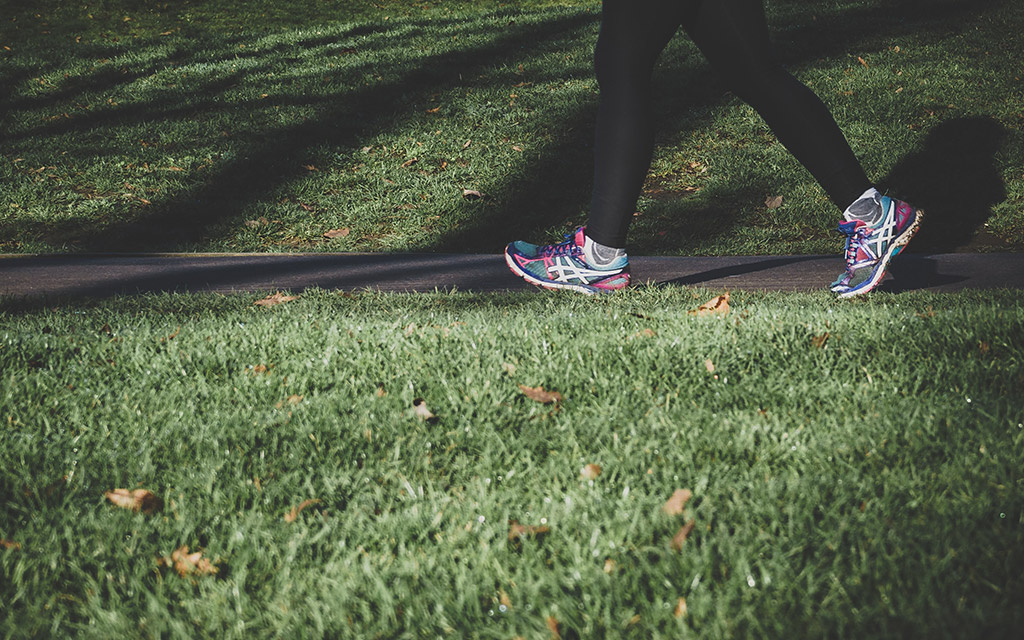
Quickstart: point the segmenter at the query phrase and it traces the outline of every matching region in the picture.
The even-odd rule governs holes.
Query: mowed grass
[[[74,5],[49,1],[10,10],[0,27],[0,251],[498,251],[512,238],[547,241],[586,221],[591,179],[593,130],[598,90],[591,63],[601,7],[597,1],[501,3],[335,0],[297,5],[254,1],[136,3],[111,0]],[[879,0],[817,4],[783,0],[767,4],[780,59],[830,106],[873,180],[927,210],[930,218],[912,250],[1001,249],[1024,247],[1024,97],[1020,92],[1024,53],[1024,7],[1018,2],[894,2]],[[633,254],[786,254],[838,252],[837,210],[752,111],[729,92],[682,33],[667,49],[656,70],[658,146],[630,240]],[[782,195],[782,206],[769,209],[766,199]]]
[[[687,314],[718,292],[647,287],[596,299],[564,295],[342,294],[314,291],[272,308],[254,306],[257,296],[161,295],[88,302],[5,302],[0,315],[0,635],[7,637],[555,637],[627,637],[1015,637],[1024,622],[1024,306],[1017,292],[881,295],[842,305],[826,294],[733,294],[725,318]],[[216,576],[183,576],[157,562],[185,545],[216,565]],[[104,498],[114,488],[151,490],[165,505],[153,515],[118,508]],[[694,494],[681,515],[661,508],[677,488]],[[544,405],[528,398],[519,385],[559,392],[562,401]],[[549,530],[509,541],[510,521]],[[694,526],[677,551],[671,540],[691,520]],[[591,463],[602,468],[595,478],[580,475]],[[284,517],[310,499],[292,522]]]

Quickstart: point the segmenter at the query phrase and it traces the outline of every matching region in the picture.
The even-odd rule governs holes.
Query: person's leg
[[[770,42],[762,0],[696,0],[697,4],[684,21],[683,27],[730,89],[759,113],[779,140],[816,179],[840,210],[845,210],[872,186],[828,109],[810,89],[797,80],[776,61]]]
[[[679,26],[692,0],[604,0],[602,7],[602,24],[595,52],[595,69],[600,88],[595,145],[594,183],[589,218],[586,229],[587,236],[603,246],[625,248],[626,235],[638,197],[650,165],[654,141],[651,77],[656,60]]]

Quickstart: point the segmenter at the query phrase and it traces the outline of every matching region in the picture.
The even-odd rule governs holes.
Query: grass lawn
[[[405,637],[556,638],[629,637],[952,637],[1015,637],[1024,622],[1024,306],[1018,292],[882,295],[842,304],[827,294],[733,294],[726,317],[687,314],[715,293],[665,286],[594,299],[565,295],[347,295],[313,291],[271,309],[253,305],[256,296],[167,295],[72,303],[1,301],[0,322],[0,637]],[[152,491],[140,512],[115,506],[104,494],[117,489]],[[665,504],[679,488],[693,493],[681,512],[666,513]],[[523,392],[537,386],[562,398],[544,405]]]
[[[47,0],[7,9],[0,26],[0,252],[193,250],[214,251],[497,251],[513,238],[547,241],[585,220],[589,197],[593,125],[598,90],[591,66],[601,3],[594,1],[512,3],[328,0],[306,3],[97,0],[79,4]],[[929,211],[929,221],[912,248],[917,251],[1024,248],[1024,82],[1024,4],[1012,1],[839,1],[820,3],[780,0],[768,3],[770,21],[781,59],[829,105],[871,177]],[[751,110],[726,91],[685,37],[678,37],[663,55],[657,73],[659,144],[631,239],[634,254],[788,254],[837,252],[836,211],[807,173],[794,162]],[[780,195],[782,207],[768,208],[766,198]]]

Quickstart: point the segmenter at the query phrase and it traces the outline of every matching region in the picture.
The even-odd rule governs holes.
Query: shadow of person
[[[990,117],[974,116],[942,122],[930,131],[921,149],[907,156],[890,173],[883,183],[892,186],[901,198],[924,210],[925,218],[920,231],[910,246],[910,250],[916,253],[943,253],[973,248],[986,244],[997,246],[998,240],[982,232],[980,239],[975,237],[991,214],[992,207],[1006,198],[1005,186],[995,163],[995,157],[1006,135],[1003,125]]]

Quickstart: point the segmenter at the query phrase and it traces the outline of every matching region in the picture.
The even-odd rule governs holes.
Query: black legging
[[[604,0],[600,33],[595,52],[595,64],[600,93],[595,150],[595,181],[587,232],[597,243],[624,248],[628,226],[653,155],[653,137],[651,76],[656,59],[681,25],[730,89],[759,113],[782,143],[814,177],[842,210],[872,186],[829,111],[813,92],[788,73],[775,59],[769,41],[762,0]]]

